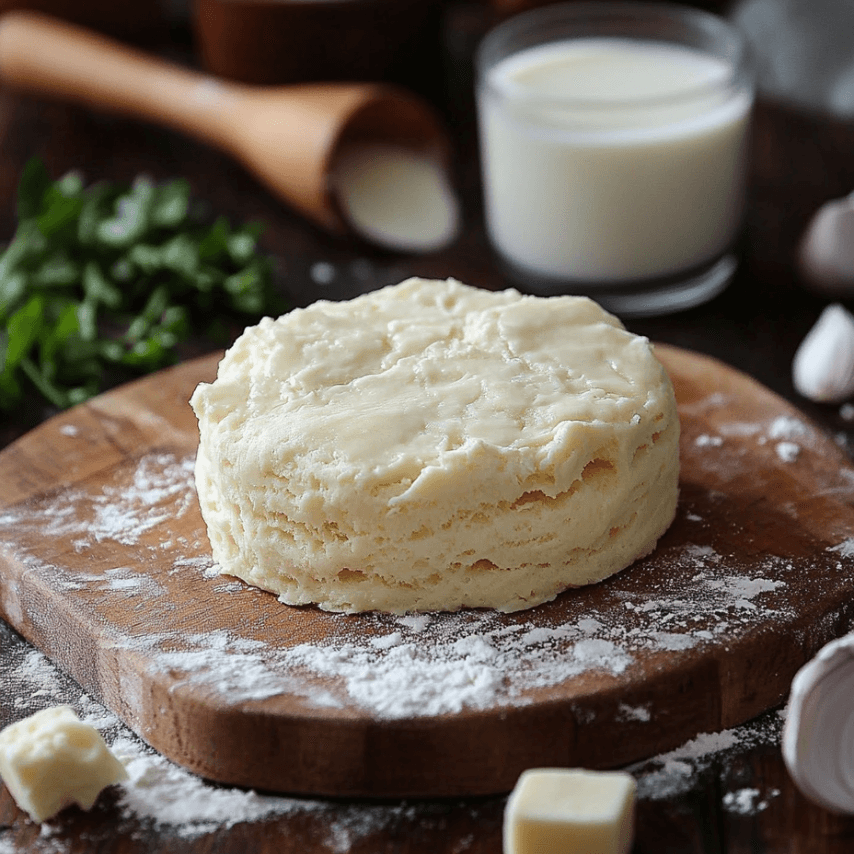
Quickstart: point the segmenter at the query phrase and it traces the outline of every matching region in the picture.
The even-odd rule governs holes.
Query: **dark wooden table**
[[[384,254],[357,243],[329,238],[293,215],[237,165],[216,151],[150,125],[10,92],[0,91],[0,238],[13,234],[15,189],[23,165],[31,155],[40,155],[56,177],[73,167],[88,177],[128,180],[142,171],[160,180],[183,174],[190,180],[195,194],[234,219],[260,219],[268,224],[264,247],[278,259],[278,282],[295,306],[320,298],[341,299],[414,275],[455,278],[492,289],[509,286],[487,246],[481,220],[479,179],[467,103],[465,68],[446,76],[455,88],[442,100],[458,144],[458,176],[465,204],[466,229],[460,239],[445,252],[421,257]],[[822,201],[854,190],[854,126],[764,102],[758,106],[753,144],[750,205],[741,267],[729,290],[707,305],[667,317],[626,321],[630,329],[658,340],[713,355],[746,372],[802,408],[848,448],[854,440],[854,428],[835,407],[812,406],[794,393],[790,378],[791,356],[827,301],[804,290],[794,266],[795,245],[810,216]],[[414,854],[498,854],[504,798],[400,803],[296,803],[288,813],[232,825],[227,798],[209,824],[191,823],[199,799],[230,794],[198,783],[186,805],[186,821],[170,824],[129,807],[112,791],[88,815],[71,809],[42,831],[17,809],[5,788],[0,788],[0,854],[19,852],[162,852],[196,854],[203,852],[318,852],[410,852]],[[649,793],[639,800],[635,854],[728,852],[732,854],[833,854],[854,851],[854,820],[829,814],[806,801],[790,782],[779,750],[780,710],[774,710],[735,733],[735,749],[715,752],[689,751],[635,770]],[[46,705],[67,702],[94,708],[75,685],[46,662],[4,623],[0,623],[0,727]],[[21,415],[1,424],[0,441],[6,444],[30,427],[34,418]],[[185,778],[173,798],[188,797]]]

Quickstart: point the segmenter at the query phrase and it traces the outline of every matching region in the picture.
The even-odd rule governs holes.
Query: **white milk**
[[[493,243],[511,263],[546,279],[604,284],[673,275],[715,259],[731,244],[742,217],[746,134],[752,98],[750,92],[731,88],[731,68],[715,57],[689,48],[622,38],[580,38],[527,48],[498,62],[488,73],[478,95],[487,223]]]

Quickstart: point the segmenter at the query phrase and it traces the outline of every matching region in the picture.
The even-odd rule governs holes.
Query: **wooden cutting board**
[[[605,767],[622,765],[675,747],[697,734],[732,727],[785,700],[792,676],[825,642],[851,629],[854,615],[854,469],[834,442],[794,408],[743,374],[700,355],[660,345],[658,351],[673,378],[683,423],[681,501],[676,521],[651,556],[603,584],[568,592],[535,610],[509,615],[478,611],[399,618],[369,614],[345,616],[283,605],[273,596],[215,573],[191,478],[198,431],[187,401],[197,382],[214,378],[218,356],[205,357],[109,392],[40,426],[0,454],[0,614],[167,757],[209,779],[275,791],[350,796],[439,796],[509,791],[525,767],[547,765]]]

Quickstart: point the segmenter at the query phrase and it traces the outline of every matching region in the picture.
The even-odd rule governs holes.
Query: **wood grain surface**
[[[785,700],[793,673],[827,641],[851,628],[854,609],[854,469],[836,445],[797,410],[750,378],[710,358],[662,345],[657,349],[674,380],[682,424],[680,505],[676,521],[651,556],[602,584],[564,593],[553,602],[512,616],[473,611],[431,616],[426,626],[376,614],[344,616],[282,605],[271,595],[215,574],[191,481],[198,430],[187,401],[197,382],[213,378],[218,355],[202,358],[110,392],[41,425],[0,453],[0,614],[166,757],[211,780],[284,792],[355,796],[426,796],[477,795],[510,790],[522,769],[539,765],[615,767],[677,746],[697,734],[734,726]],[[416,680],[433,677],[430,662],[462,667],[470,664],[472,643],[499,652],[503,684],[465,696],[461,708],[434,704],[419,710]],[[418,651],[409,684],[382,684],[389,648],[403,644]],[[387,691],[384,706],[352,689],[368,668],[375,670],[375,690]],[[334,675],[317,664],[335,655]],[[414,690],[410,707],[399,702]]]

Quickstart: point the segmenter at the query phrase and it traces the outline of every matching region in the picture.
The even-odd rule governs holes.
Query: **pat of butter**
[[[577,769],[530,769],[521,775],[509,799],[504,816],[504,854],[629,854],[634,831],[634,800],[636,784],[631,775],[623,772],[596,772]]]
[[[103,789],[128,778],[125,768],[109,750],[101,735],[94,727],[81,721],[69,706],[47,708],[0,731],[0,774],[14,800],[36,822],[45,821],[70,804],[76,803],[85,810],[90,809]]]

